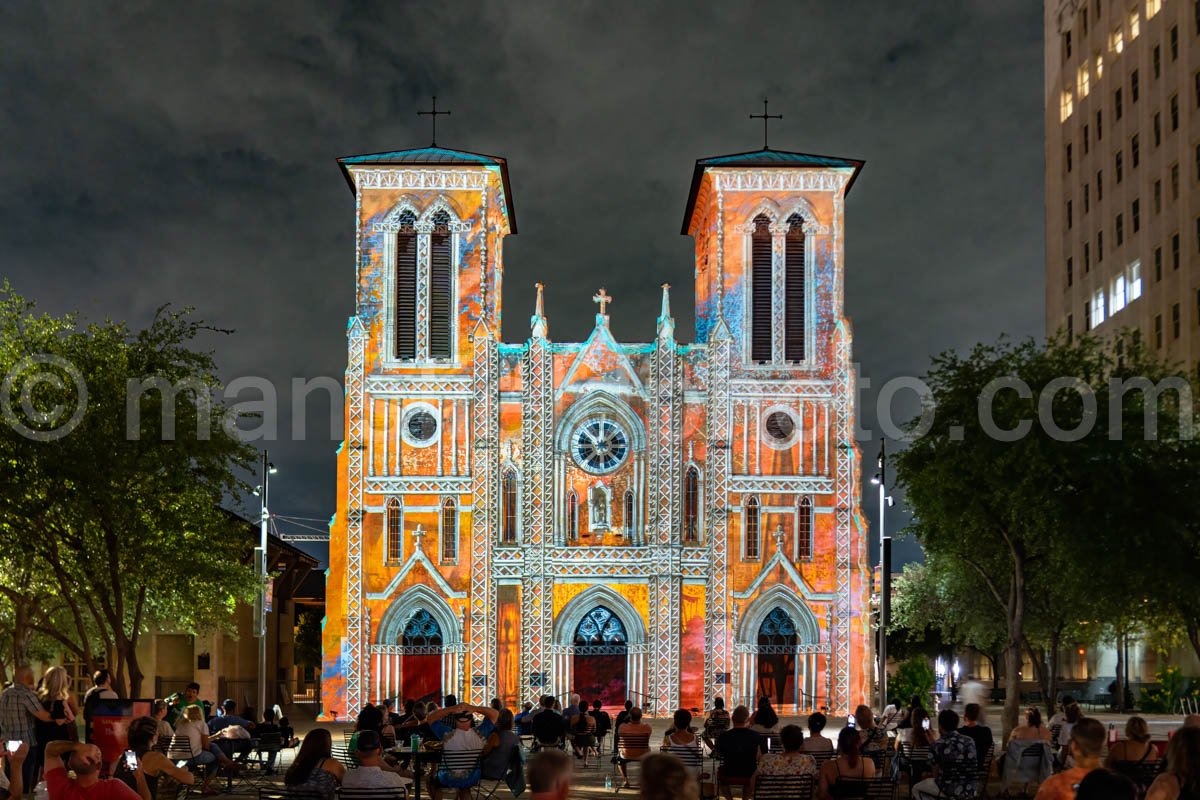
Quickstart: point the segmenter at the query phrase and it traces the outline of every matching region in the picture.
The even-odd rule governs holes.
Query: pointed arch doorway
[[[620,706],[628,695],[628,635],[624,624],[616,613],[604,605],[597,605],[582,618],[576,628],[573,639],[572,670],[574,682],[572,690],[587,698],[600,700],[603,706]]]
[[[400,640],[401,669],[400,693],[401,697],[418,701],[440,701],[443,695],[442,676],[443,637],[440,625],[426,609],[417,609],[406,622]]]
[[[794,621],[784,609],[777,606],[770,611],[760,625],[757,635],[757,673],[755,683],[755,697],[768,697],[775,707],[792,706],[797,704],[797,684],[800,677],[797,672],[797,633]]]

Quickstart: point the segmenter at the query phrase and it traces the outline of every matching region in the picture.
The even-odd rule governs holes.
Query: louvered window
[[[699,512],[698,508],[699,500],[698,473],[694,467],[690,467],[686,470],[684,484],[684,501],[683,520],[684,524],[683,539],[684,543],[695,543],[699,541]]]
[[[811,498],[803,497],[800,503],[798,513],[797,546],[797,559],[804,561],[811,560],[813,552],[813,532],[814,528],[813,509]]]
[[[578,521],[579,517],[578,500],[577,496],[573,490],[568,495],[567,512],[567,537],[569,541],[576,541],[578,538]]]
[[[453,562],[457,560],[458,548],[458,516],[454,500],[448,499],[443,502],[441,510],[442,524],[441,540],[442,548],[442,562]]]
[[[501,541],[509,544],[517,542],[517,477],[514,470],[510,469],[505,472],[503,480],[503,523]]]
[[[399,501],[395,498],[389,498],[386,509],[387,559],[389,563],[400,563],[402,559],[402,511]]]
[[[416,298],[417,276],[417,236],[413,227],[415,221],[412,213],[405,213],[400,220],[401,227],[397,234],[396,243],[394,299],[394,340],[395,358],[402,360],[412,360],[416,358]]]
[[[745,558],[751,560],[758,559],[760,554],[760,511],[758,501],[752,497],[746,501],[744,516],[744,550]]]
[[[434,228],[430,240],[430,284],[429,345],[431,358],[449,360],[452,356],[453,306],[453,291],[451,257],[451,235],[449,229],[449,217],[444,211],[434,217]]]
[[[759,216],[756,220],[752,237],[751,298],[751,359],[757,363],[770,362],[772,357],[771,297],[772,291],[772,242],[768,219],[764,216]]]
[[[789,230],[785,243],[785,360],[792,362],[802,362],[805,358],[805,238],[801,218],[795,215],[789,219]]]

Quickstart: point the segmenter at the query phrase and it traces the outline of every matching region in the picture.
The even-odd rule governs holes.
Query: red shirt
[[[66,769],[59,767],[47,769],[44,775],[50,800],[141,800],[140,795],[119,779],[101,779],[91,786],[84,789],[68,777]]]

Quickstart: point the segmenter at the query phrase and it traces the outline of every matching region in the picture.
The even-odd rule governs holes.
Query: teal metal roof
[[[681,233],[687,235],[704,169],[712,167],[752,168],[756,167],[779,168],[822,168],[849,169],[853,171],[845,191],[847,195],[865,162],[861,160],[777,150],[766,148],[761,150],[697,159],[684,217]]]

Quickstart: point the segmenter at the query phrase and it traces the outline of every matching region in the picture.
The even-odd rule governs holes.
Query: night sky
[[[692,241],[678,233],[695,158],[756,149],[761,145],[761,98],[770,96],[774,148],[866,159],[847,205],[846,304],[855,329],[855,358],[876,387],[891,377],[923,374],[933,353],[1007,335],[1038,335],[1043,321],[1042,4],[984,1],[704,3],[495,3],[476,8],[449,3],[241,2],[1,5],[0,17],[0,275],[46,310],[145,323],[162,303],[193,307],[209,322],[237,332],[208,338],[224,377],[267,376],[279,385],[281,439],[267,444],[281,471],[271,482],[273,511],[327,520],[335,506],[335,452],[342,431],[329,432],[328,404],[310,404],[307,441],[290,441],[290,380],[345,374],[345,322],[354,309],[353,198],[333,159],[339,156],[428,145],[430,94],[453,115],[439,120],[439,145],[507,157],[520,232],[505,242],[504,338],[525,340],[535,281],[545,281],[551,339],[580,341],[590,330],[597,286],[612,294],[611,325],[619,340],[651,340],[662,281],[671,282],[679,337],[692,339]],[[874,390],[865,393],[859,424],[874,428]],[[864,509],[874,518],[875,496],[867,485]],[[865,460],[873,465],[877,443],[863,443]]]

